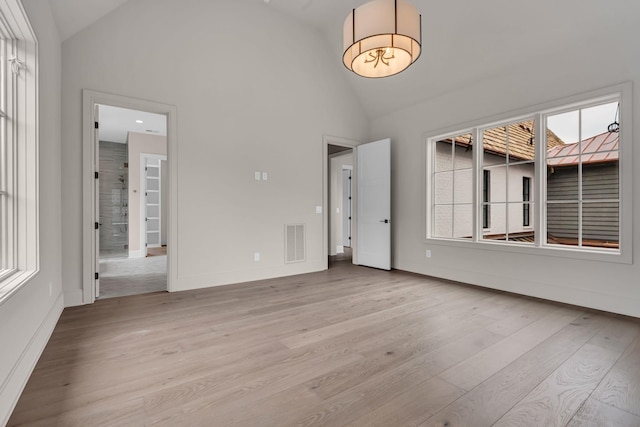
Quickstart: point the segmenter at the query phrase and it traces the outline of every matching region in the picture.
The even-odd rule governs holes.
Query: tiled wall
[[[100,230],[100,257],[128,257],[129,218],[128,213],[128,152],[126,144],[99,141],[99,170],[100,186],[99,190]]]

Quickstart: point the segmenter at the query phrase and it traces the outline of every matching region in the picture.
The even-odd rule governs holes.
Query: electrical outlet
[[[260,253],[256,252],[255,254],[254,252],[254,261],[260,261]]]
[[[431,250],[428,250],[427,248],[426,253],[426,258],[431,258]]]

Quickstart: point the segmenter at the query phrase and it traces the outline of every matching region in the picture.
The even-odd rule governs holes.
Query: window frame
[[[490,229],[491,225],[491,207],[490,203],[491,197],[491,170],[487,169],[482,169],[482,227],[485,230]]]
[[[5,0],[0,3],[0,35],[6,48],[2,62],[3,76],[0,104],[5,115],[0,126],[0,209],[0,304],[3,303],[39,271],[39,217],[38,202],[39,198],[38,107],[38,77],[37,40],[21,2],[17,0]]]
[[[507,252],[631,264],[633,259],[633,219],[632,215],[633,195],[632,167],[633,151],[632,110],[632,82],[624,83],[506,113],[487,119],[475,121],[430,132],[423,133],[424,161],[424,217],[424,243],[466,248],[486,249]],[[434,217],[431,210],[434,191],[431,179],[434,168],[431,150],[436,141],[449,138],[453,135],[471,133],[474,141],[480,141],[481,130],[529,119],[535,117],[534,134],[536,151],[535,160],[536,173],[533,178],[533,191],[529,194],[535,201],[531,206],[533,214],[531,226],[536,232],[535,244],[527,243],[482,240],[482,207],[480,202],[482,194],[482,175],[477,171],[482,170],[482,150],[474,148],[474,235],[472,239],[464,239],[433,237],[432,233]],[[620,127],[619,172],[619,250],[585,247],[578,248],[570,246],[546,244],[546,231],[546,193],[546,173],[539,173],[546,165],[546,117],[568,111],[619,100],[620,105],[619,116]]]
[[[530,210],[531,204],[531,177],[523,176],[522,179],[522,184],[523,206],[523,219],[522,223],[523,227],[531,227],[531,214]]]

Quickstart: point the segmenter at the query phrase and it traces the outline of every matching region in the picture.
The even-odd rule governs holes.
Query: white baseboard
[[[40,325],[6,378],[0,389],[0,425],[4,426],[8,423],[9,419],[28,380],[52,333],[63,310],[63,295],[60,293],[47,315]]]
[[[144,251],[143,250],[131,251],[130,249],[128,257],[131,258],[140,258],[145,257]]]
[[[195,276],[178,276],[175,280],[171,292],[206,288],[255,281],[264,280],[314,272],[325,270],[326,268],[321,260],[287,264],[282,266],[275,266],[264,268],[222,271],[218,271],[214,274]]]
[[[72,291],[64,291],[64,307],[72,307],[86,304],[83,298],[83,290],[76,290]]]

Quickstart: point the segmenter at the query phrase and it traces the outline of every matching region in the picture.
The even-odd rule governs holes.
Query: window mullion
[[[578,175],[578,242],[578,247],[583,248],[583,154],[583,150],[582,113],[582,109],[580,109],[578,116]]]
[[[480,241],[482,236],[482,219],[483,205],[482,200],[483,164],[482,160],[483,146],[483,142],[481,136],[480,128],[473,128],[471,132],[475,146],[472,151],[472,171],[473,169],[472,180],[473,186],[472,197],[474,209],[473,210],[473,235],[472,240],[476,242]]]

